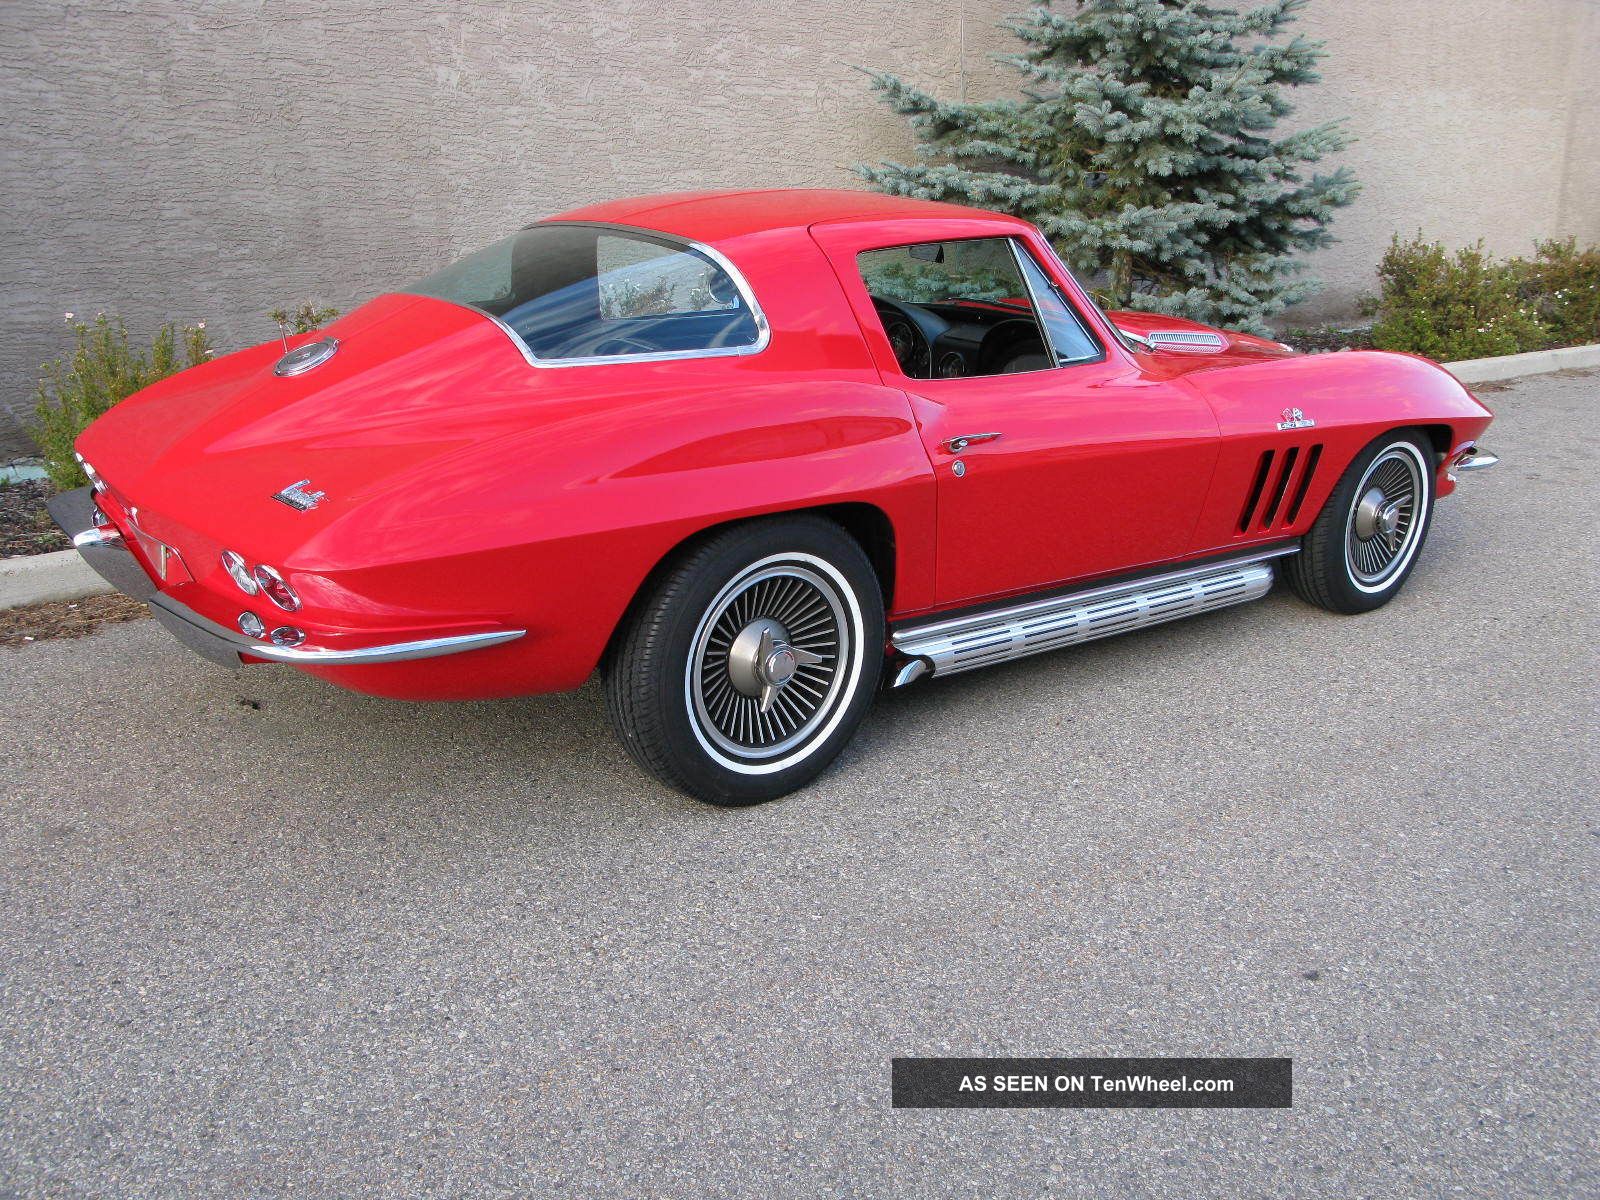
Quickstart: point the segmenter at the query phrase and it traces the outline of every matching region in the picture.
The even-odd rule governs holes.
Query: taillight
[[[299,609],[301,605],[299,597],[293,589],[274,568],[264,565],[257,565],[252,576],[264,595],[282,610],[291,612]]]

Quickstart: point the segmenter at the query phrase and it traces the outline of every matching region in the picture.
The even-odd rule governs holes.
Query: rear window
[[[700,356],[754,352],[763,344],[764,325],[750,295],[728,265],[703,248],[662,236],[603,226],[549,224],[533,226],[458,261],[402,290],[475,308],[495,317],[536,360],[548,362],[612,361],[669,356]]]

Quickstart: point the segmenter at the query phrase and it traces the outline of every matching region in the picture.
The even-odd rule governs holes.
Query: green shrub
[[[1532,303],[1541,320],[1551,332],[1553,346],[1576,345],[1600,342],[1600,246],[1578,250],[1575,238],[1564,241],[1553,240],[1536,243],[1537,255],[1532,261],[1511,260],[1519,275],[1519,289],[1524,298]]]
[[[1380,295],[1363,306],[1363,311],[1374,316],[1372,343],[1380,349],[1407,351],[1446,361],[1512,354],[1600,340],[1600,247],[1579,251],[1574,241],[1537,243],[1535,258],[1495,260],[1480,243],[1449,253],[1441,243],[1426,241],[1421,235],[1407,242],[1395,238],[1379,266]]]
[[[91,422],[127,396],[167,376],[210,359],[213,353],[203,322],[183,327],[168,323],[159,328],[148,351],[132,349],[123,320],[99,314],[91,322],[75,321],[68,315],[76,345],[68,357],[43,366],[44,375],[38,387],[35,410],[36,423],[28,430],[41,447],[46,471],[54,485],[62,490],[82,486],[87,482],[73,455],[73,441]]]
[[[333,307],[319,308],[309,302],[303,302],[293,309],[279,308],[268,313],[268,317],[278,325],[281,334],[287,336],[307,333],[317,329],[340,315],[340,310]]]

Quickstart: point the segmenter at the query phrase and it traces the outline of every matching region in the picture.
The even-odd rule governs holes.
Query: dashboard
[[[907,377],[922,379],[997,375],[1045,369],[1055,365],[1030,307],[1001,301],[945,301],[927,304],[914,304],[873,296],[873,301],[901,369]]]

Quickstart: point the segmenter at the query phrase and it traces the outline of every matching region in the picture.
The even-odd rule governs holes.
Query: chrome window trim
[[[471,311],[489,319],[508,337],[531,367],[546,369],[645,363],[748,356],[762,353],[771,341],[771,327],[748,282],[741,271],[721,252],[706,244],[657,230],[611,222],[565,221],[541,221],[523,227],[523,231],[539,228],[562,227],[590,228],[620,231],[669,242],[704,256],[728,275],[753,318],[757,335],[755,341],[743,346],[555,359],[540,359],[508,324],[496,315],[474,305],[422,293],[402,292],[398,294],[422,296]]]
[[[1129,352],[1143,351],[1150,352],[1154,349],[1142,336],[1125,331],[1114,323],[1089,289],[1079,281],[1048,239],[1043,238],[1046,248],[1064,277],[1072,279],[1082,293],[1087,306],[1101,322],[1122,349]]]
[[[1009,237],[1020,276],[1028,293],[1034,312],[1034,318],[1041,331],[1042,339],[1056,360],[1054,369],[1100,362],[1106,358],[1105,347],[1090,325],[1081,317],[1072,301],[1050,277],[1047,269],[1033,257],[1019,237]],[[1060,351],[1056,348],[1043,315],[1043,307],[1030,279],[1028,271],[1022,259],[1025,254],[1036,271],[1052,286],[1056,298],[1064,306],[1087,338],[1095,347],[1095,353],[1076,357],[1063,357]]]

